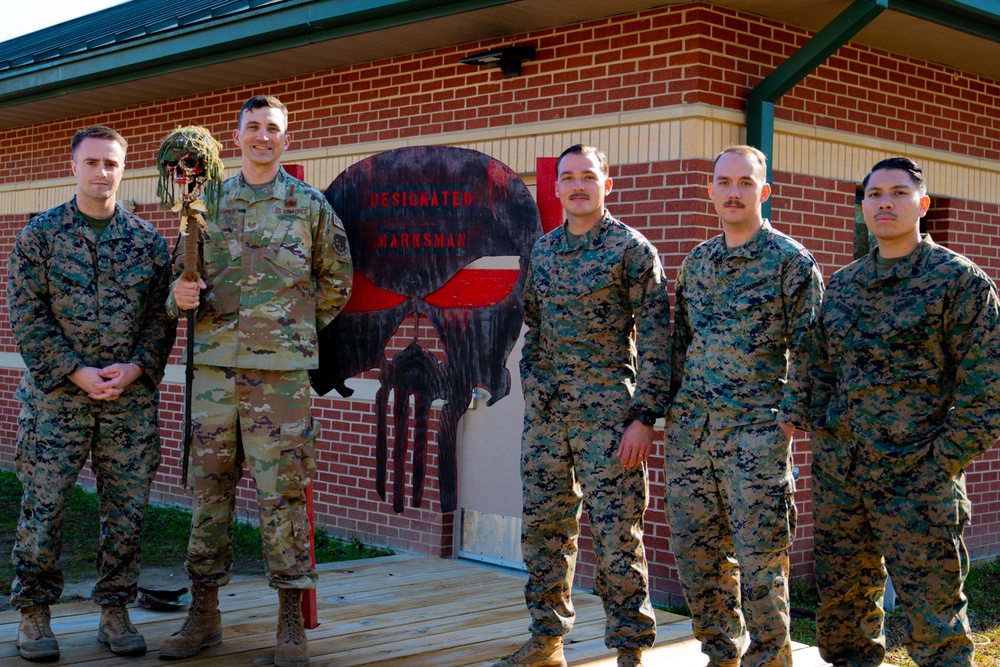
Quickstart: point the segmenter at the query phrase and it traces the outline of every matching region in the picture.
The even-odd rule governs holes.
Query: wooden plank
[[[392,657],[386,664],[405,659],[405,664],[412,667],[475,664],[487,658],[495,660],[516,650],[528,637],[527,627],[529,620],[523,607],[500,614],[487,608],[466,618],[441,618],[437,621],[411,625],[415,632],[401,632],[399,627],[389,629],[388,633],[378,630],[366,633],[364,641],[348,636],[344,639],[358,649],[346,653],[342,651],[335,654],[337,664],[347,667],[353,665],[380,664],[379,656],[362,649],[366,646],[375,647],[384,655],[391,651]],[[574,629],[567,638],[570,647],[568,655],[575,654],[583,657],[606,652],[603,642],[605,619],[603,609],[598,603],[585,606],[583,613],[579,613]],[[662,637],[690,637],[690,627],[685,618],[685,623],[664,623]]]
[[[825,667],[828,663],[821,658],[817,647],[808,646],[802,645],[799,649],[793,651],[793,661],[795,667]]]
[[[488,617],[476,619],[481,623],[479,632],[470,632],[465,628],[439,633],[433,636],[433,643],[426,637],[414,634],[372,637],[380,641],[323,656],[335,659],[338,667],[359,667],[365,665],[373,665],[419,667],[440,667],[444,665],[463,665],[494,661],[514,650],[528,638],[526,619],[523,615],[492,624]],[[578,622],[571,635],[592,638],[603,635],[604,623],[603,619]]]
[[[524,575],[464,562],[403,554],[397,556],[321,566],[317,598],[318,627],[308,632],[313,664],[343,667],[445,667],[488,666],[504,654],[509,654],[528,638],[529,617],[523,599]],[[270,663],[274,651],[277,596],[264,579],[231,583],[221,591],[220,606],[223,610],[223,643],[183,662],[184,667],[228,667]],[[95,639],[100,609],[88,601],[54,606],[53,626],[64,656],[52,664],[85,667],[165,667],[157,652],[161,640],[180,627],[187,610],[155,612],[138,607],[129,610],[134,623],[146,637],[149,653],[139,657],[116,657]],[[579,619],[567,640],[567,655],[572,665],[613,665],[614,654],[602,645],[605,621],[601,600],[583,590],[573,592]],[[17,656],[14,644],[20,614],[12,611],[0,613],[0,666],[27,664]],[[657,646],[666,649],[691,634],[688,619],[657,611],[660,626]],[[669,667],[687,667],[673,660]]]

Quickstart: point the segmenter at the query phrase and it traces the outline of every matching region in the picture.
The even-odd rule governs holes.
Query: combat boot
[[[515,653],[502,659],[494,664],[493,667],[568,667],[564,655],[562,638],[537,634],[533,634],[531,638]]]
[[[309,664],[309,651],[301,608],[302,598],[302,590],[296,589],[279,589],[279,612],[277,630],[277,642],[274,663],[275,667],[304,667]]]
[[[181,629],[162,641],[159,652],[160,657],[168,659],[193,657],[202,649],[220,644],[222,639],[221,615],[218,609],[218,587],[210,586],[198,583],[192,583],[192,599],[187,616]]]
[[[146,653],[146,645],[144,639],[131,622],[127,609],[122,605],[101,605],[102,609],[98,633],[98,640],[102,643],[109,645],[112,652],[119,655],[141,655]]]
[[[16,642],[19,653],[23,659],[35,661],[55,660],[60,657],[60,651],[57,642],[51,629],[51,613],[48,605],[40,604],[27,607],[21,609],[21,619]]]
[[[643,667],[642,656],[642,651],[638,648],[619,648],[617,652],[617,667]]]

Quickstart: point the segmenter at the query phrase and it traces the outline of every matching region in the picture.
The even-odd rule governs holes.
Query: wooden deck
[[[319,626],[308,632],[313,667],[375,666],[380,667],[488,667],[496,659],[515,650],[527,637],[528,618],[523,599],[523,575],[465,562],[410,555],[322,565],[317,595]],[[139,607],[129,610],[133,621],[144,635],[150,651],[143,657],[117,657],[95,639],[100,610],[90,602],[62,604],[53,608],[53,629],[59,641],[63,657],[49,665],[85,665],[97,667],[169,665],[226,667],[240,665],[271,665],[273,657],[277,596],[262,579],[229,584],[220,593],[224,632],[223,643],[185,661],[160,661],[157,650],[161,638],[178,629],[186,611],[155,612]],[[599,598],[579,590],[573,594],[578,616],[576,626],[567,638],[566,658],[573,667],[615,667],[615,654],[603,644],[604,613]],[[707,661],[693,639],[688,618],[657,611],[659,626],[656,647],[644,653],[647,667],[704,667]],[[35,665],[19,658],[15,645],[19,613],[9,611],[0,613],[0,666]],[[795,645],[795,667],[818,667],[824,664],[815,648]]]

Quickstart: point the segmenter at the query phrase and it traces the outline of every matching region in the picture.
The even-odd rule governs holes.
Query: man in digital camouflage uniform
[[[62,519],[78,475],[89,455],[100,499],[101,523],[97,563],[100,577],[93,590],[93,601],[101,605],[98,639],[118,654],[142,654],[146,643],[131,623],[125,605],[136,600],[140,566],[142,520],[160,458],[157,388],[175,339],[176,322],[165,310],[171,275],[169,251],[164,240],[150,224],[116,205],[116,193],[124,172],[127,143],[121,135],[108,127],[94,126],[76,133],[72,140],[72,171],[77,180],[75,198],[33,218],[17,236],[9,258],[8,304],[11,329],[27,368],[16,393],[22,404],[17,438],[16,469],[23,488],[21,512],[12,558],[15,572],[10,605],[22,612],[17,641],[20,656],[30,660],[58,659],[59,648],[50,626],[50,605],[58,600],[64,587],[59,562]]]
[[[187,657],[222,640],[217,588],[228,583],[233,557],[231,529],[236,490],[244,457],[256,485],[263,547],[271,587],[278,589],[280,605],[275,666],[294,667],[308,664],[309,654],[300,610],[302,589],[315,588],[316,575],[310,561],[310,531],[304,490],[313,475],[316,428],[312,419],[308,370],[318,365],[317,331],[330,323],[348,301],[351,285],[351,264],[344,227],[320,192],[282,171],[279,158],[290,143],[285,106],[274,96],[253,96],[242,105],[232,137],[242,152],[242,172],[223,183],[218,219],[210,219],[204,244],[202,277],[198,283],[177,278],[172,292],[172,312],[196,308],[192,464],[194,515],[186,567],[193,584],[190,612],[182,628],[164,641],[159,654],[167,658]]]
[[[606,157],[594,147],[577,145],[565,150],[558,160],[556,190],[567,216],[564,224],[538,241],[533,249],[524,297],[527,327],[520,370],[526,403],[521,462],[523,498],[522,553],[530,576],[524,592],[531,617],[531,639],[515,653],[496,663],[495,667],[565,667],[562,637],[572,629],[575,615],[570,597],[576,559],[581,505],[586,509],[593,534],[597,567],[596,588],[603,601],[607,617],[605,643],[618,651],[618,667],[640,667],[642,649],[654,645],[655,619],[648,592],[648,570],[642,538],[643,516],[648,500],[647,460],[652,451],[653,428],[669,381],[669,303],[665,280],[655,248],[640,234],[612,217],[605,208],[605,196],[613,189]]]
[[[997,292],[993,282],[969,260],[921,235],[919,225],[930,204],[921,168],[907,158],[889,158],[878,163],[864,180],[862,209],[868,230],[877,240],[877,249],[834,274],[830,279],[817,336],[818,362],[815,371],[812,481],[816,578],[822,603],[816,618],[821,657],[837,666],[872,667],[881,664],[885,653],[882,606],[887,567],[909,622],[906,648],[919,667],[972,666],[973,647],[962,588],[970,564],[961,534],[971,514],[963,469],[977,456],[990,448],[1000,433],[1000,322]]]
[[[791,667],[788,552],[795,532],[794,483],[790,445],[794,427],[806,428],[809,403],[808,348],[822,296],[822,277],[815,261],[803,246],[775,229],[762,216],[761,205],[770,195],[764,154],[750,146],[732,146],[717,157],[708,189],[724,233],[696,246],[683,261],[676,280],[671,397],[665,437],[665,486],[672,549],[695,632],[712,667]]]

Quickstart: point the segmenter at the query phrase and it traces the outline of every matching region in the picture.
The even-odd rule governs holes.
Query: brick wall
[[[807,32],[700,2],[516,36],[502,42],[537,44],[537,61],[523,63],[523,76],[504,80],[495,70],[470,67],[457,63],[466,54],[497,46],[500,42],[484,42],[202,95],[2,131],[8,158],[0,167],[0,184],[68,174],[65,144],[74,131],[91,122],[104,122],[123,132],[131,143],[131,167],[151,167],[160,141],[180,120],[201,122],[224,142],[224,158],[238,155],[230,139],[237,106],[252,92],[267,91],[280,95],[292,111],[292,128],[297,148],[316,148],[480,129],[697,103],[744,111],[748,90],[809,38]],[[881,53],[864,46],[846,45],[776,104],[777,118],[976,157],[1000,160],[1000,114],[996,113],[1000,83],[926,63]]]
[[[448,140],[446,133],[582,119],[595,115],[699,104],[742,111],[747,91],[810,37],[805,31],[699,2],[389,60],[35,125],[0,132],[6,158],[0,165],[0,184],[69,177],[67,145],[74,130],[98,122],[114,126],[130,140],[129,169],[150,168],[161,139],[180,122],[201,122],[223,141],[225,158],[238,156],[230,137],[238,105],[250,94],[265,91],[279,95],[290,107],[294,149],[331,148],[425,136],[429,144]],[[989,160],[1000,160],[1000,86],[998,82],[848,44],[791,91],[776,107],[777,118],[870,137]],[[398,515],[374,493],[374,408],[370,403],[326,397],[315,401],[315,413],[323,428],[316,493],[318,519],[333,532],[437,555],[452,555],[453,517],[442,515],[437,501],[436,448],[431,444],[424,507]],[[671,282],[681,259],[694,245],[718,233],[719,225],[704,191],[711,171],[711,153],[669,161],[615,165],[610,209],[657,244]],[[814,253],[827,276],[852,259],[854,183],[777,170],[774,180],[773,215],[776,227],[802,241]],[[996,228],[1000,215],[997,205],[939,198],[928,222],[936,238],[973,258],[996,279],[1000,274]],[[968,471],[977,516],[968,534],[973,556],[1000,552],[1000,453],[995,448]],[[652,464],[652,504],[647,517],[653,584],[661,597],[678,591],[662,504],[662,457]],[[180,386],[164,386],[162,416],[165,456],[153,496],[170,502],[187,502],[178,485],[182,399]],[[522,77],[504,80],[497,71],[460,65],[459,57],[509,43],[536,44],[538,60],[524,64]],[[801,516],[792,561],[799,576],[811,573],[808,442],[796,440],[794,458],[800,472],[796,501]],[[18,407],[11,394],[19,373],[0,370],[0,466],[12,466],[14,426]],[[156,210],[154,202],[139,202],[138,213],[152,221],[169,240],[175,237],[175,214]],[[27,220],[27,215],[0,216],[0,259],[8,254],[13,235]],[[0,352],[15,352],[6,320],[6,304],[0,301]],[[591,586],[593,569],[585,533],[579,583]],[[241,513],[253,517],[252,491],[245,482],[240,493]]]

